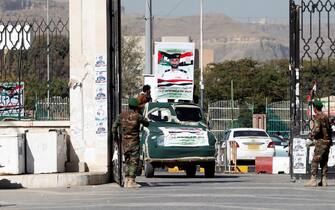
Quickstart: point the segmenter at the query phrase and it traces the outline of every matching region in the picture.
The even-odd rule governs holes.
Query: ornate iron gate
[[[301,82],[305,82],[300,85],[300,78],[301,74],[308,71],[323,71],[326,73],[335,70],[332,69],[335,59],[335,0],[301,0],[299,6],[294,0],[290,0],[290,60],[291,82],[291,132],[293,136],[299,136],[300,130],[300,120],[299,122],[301,112],[300,107],[301,102],[300,89],[302,85],[306,86],[313,81],[301,81]],[[330,84],[322,84],[323,89],[335,88]]]
[[[302,0],[298,1],[290,0],[289,9],[290,7],[290,64],[289,68],[291,73],[291,98],[290,102],[291,130],[291,141],[296,137],[300,137],[302,125],[300,120],[301,116],[301,105],[300,88],[304,86],[300,85],[300,79],[301,73],[312,71],[327,74],[335,70],[333,69],[335,58],[335,0]],[[330,88],[335,88],[329,84],[321,84],[325,94],[331,94]],[[306,82],[305,86],[306,86],[313,81],[301,81],[302,82]],[[293,142],[291,142],[291,151],[293,148]],[[291,167],[291,176],[293,173],[293,167]],[[293,165],[292,158],[291,159],[291,166]]]
[[[51,109],[50,100],[54,97],[60,97],[65,98],[69,96],[69,92],[67,87],[69,75],[69,40],[68,19],[64,20],[60,19],[51,19],[47,21],[43,19],[24,19],[8,20],[0,18],[0,120],[12,119],[36,119],[36,112],[46,112],[44,120],[57,119],[52,113],[59,113],[59,106],[54,103]],[[47,106],[36,106],[37,102],[41,100],[46,101]],[[69,115],[61,117],[63,119],[69,119]],[[63,108],[64,104],[59,105]],[[65,106],[69,107],[69,103]],[[38,110],[35,108],[43,108]]]

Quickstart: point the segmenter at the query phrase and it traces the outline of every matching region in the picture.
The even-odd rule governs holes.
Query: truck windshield
[[[175,110],[177,117],[180,121],[198,122],[202,120],[202,114],[200,109],[199,108],[191,107],[176,107]]]

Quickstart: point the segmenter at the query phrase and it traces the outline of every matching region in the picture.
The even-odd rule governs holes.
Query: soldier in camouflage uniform
[[[329,120],[327,116],[322,111],[322,106],[323,108],[322,102],[317,100],[313,104],[316,115],[314,121],[314,126],[312,130],[309,135],[310,139],[314,140],[315,147],[314,154],[311,167],[311,179],[304,186],[311,187],[315,187],[317,186],[317,182],[316,178],[318,170],[318,164],[320,164],[321,172],[321,180],[318,184],[320,186],[327,186],[328,157],[331,143],[331,136],[330,132],[331,132]]]
[[[141,186],[135,182],[136,172],[138,165],[140,154],[139,155],[140,149],[140,142],[139,135],[140,123],[148,127],[149,123],[142,115],[137,112],[139,103],[136,98],[131,98],[129,101],[129,105],[130,111],[122,112],[114,123],[112,130],[113,136],[115,136],[119,127],[120,127],[120,131],[122,136],[122,148],[125,159],[125,178],[124,187],[129,188],[136,188]]]

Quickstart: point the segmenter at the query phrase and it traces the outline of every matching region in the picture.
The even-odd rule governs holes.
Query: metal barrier
[[[208,116],[211,127],[211,130],[215,135],[218,140],[223,140],[224,131],[231,128],[242,127],[252,127],[252,117],[254,109],[254,106],[246,103],[242,103],[238,101],[230,102],[232,101],[217,101],[209,104],[208,109]]]
[[[52,97],[49,102],[47,99],[42,99],[44,100],[37,101],[36,106],[35,119],[38,120],[70,120],[70,102],[69,98],[54,97]]]
[[[229,164],[229,173],[233,168],[233,172],[238,172],[237,165],[237,149],[238,145],[236,141],[231,141],[230,144],[230,160],[228,164]]]

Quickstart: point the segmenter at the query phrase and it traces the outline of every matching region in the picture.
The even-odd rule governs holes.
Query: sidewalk
[[[78,173],[64,173],[42,174],[32,174],[14,175],[10,175],[0,176],[0,189],[27,188],[44,188],[63,187],[74,186],[93,185],[97,185],[104,184],[108,182],[108,174],[101,172],[85,172],[81,173],[77,172]]]

